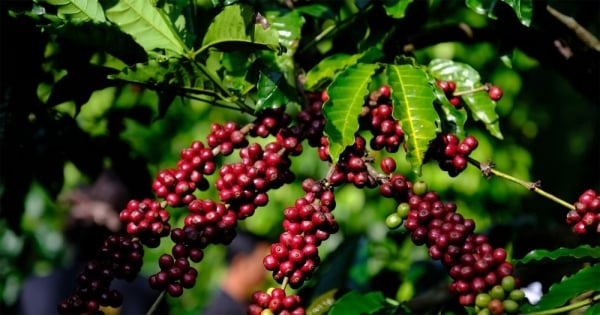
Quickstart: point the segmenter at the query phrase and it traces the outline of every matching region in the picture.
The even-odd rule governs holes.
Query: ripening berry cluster
[[[285,108],[278,108],[276,109],[266,109],[260,112],[257,117],[254,121],[254,127],[250,131],[250,135],[254,137],[258,137],[265,138],[270,135],[274,135],[281,129],[288,126],[291,121],[291,117],[285,112]]]
[[[486,291],[500,283],[501,279],[513,274],[513,265],[506,261],[506,251],[502,248],[493,248],[485,235],[474,233],[475,225],[473,219],[466,219],[460,214],[456,212],[456,205],[452,203],[443,203],[439,198],[439,194],[428,190],[422,181],[414,184],[407,201],[410,210],[404,224],[405,228],[410,232],[412,241],[418,245],[426,245],[429,249],[429,254],[433,259],[441,261],[449,270],[449,274],[453,280],[450,284],[449,288],[451,292],[457,294],[462,305],[472,305],[477,294]]]
[[[239,220],[252,215],[257,207],[265,205],[268,201],[267,191],[271,189],[275,189],[280,187],[284,184],[293,181],[294,175],[290,170],[291,161],[287,155],[288,149],[282,146],[279,142],[275,141],[267,144],[264,149],[259,144],[255,143],[241,149],[239,153],[243,161],[235,163],[223,165],[219,170],[219,178],[215,181],[215,185],[219,193],[219,199],[226,204],[237,213]],[[294,149],[301,144],[295,143]]]
[[[378,151],[384,149],[392,153],[397,152],[404,139],[404,134],[399,122],[392,116],[393,110],[391,103],[390,96],[391,92],[390,87],[386,85],[382,85],[379,89],[370,93],[364,108],[368,109],[367,113],[361,118],[364,125],[368,127],[373,136],[370,141],[371,148]]]
[[[98,314],[100,306],[108,306],[118,308],[122,303],[122,297],[121,293],[109,287],[114,278],[131,281],[137,276],[141,268],[143,261],[143,247],[141,243],[124,236],[119,236],[113,235],[107,238],[93,260],[89,261],[77,278],[78,286],[77,290],[71,295],[59,304],[57,309],[60,314]]]
[[[574,203],[575,210],[572,210],[567,213],[566,220],[567,224],[573,227],[574,232],[579,235],[583,235],[587,233],[596,233],[600,234],[600,196],[593,189],[589,189],[579,196],[578,201]]]
[[[467,167],[468,161],[467,159],[471,152],[477,148],[478,142],[476,138],[472,136],[467,136],[460,143],[457,136],[453,134],[438,134],[438,136],[431,142],[426,157],[437,160],[440,168],[448,173],[450,177],[455,177],[463,171]]]
[[[234,149],[244,147],[248,145],[248,141],[245,134],[236,123],[230,121],[223,125],[216,123],[211,123],[211,130],[206,139],[206,142],[209,147],[214,149],[218,147],[219,153],[225,156],[230,155]]]
[[[168,222],[170,216],[168,211],[162,207],[159,202],[149,199],[145,199],[141,201],[133,200],[128,201],[127,207],[120,212],[119,217],[121,221],[126,226],[126,230],[129,235],[133,237],[138,237],[143,244],[149,247],[157,247],[160,243],[160,238],[168,235],[172,227]]]
[[[177,169],[166,169],[159,171],[155,179],[152,184],[152,186],[157,197],[165,199],[170,206],[174,207],[178,207],[189,204],[195,197],[194,192],[196,189],[201,190],[207,190],[209,185],[205,176],[214,173],[216,166],[211,148],[207,147],[200,141],[194,141],[189,148],[183,149],[180,154],[181,158],[177,163]]]
[[[318,254],[318,246],[332,234],[338,232],[338,226],[331,212],[336,207],[333,191],[326,189],[322,183],[309,179],[303,181],[302,186],[306,193],[303,197],[297,199],[294,206],[286,207],[284,211],[283,232],[279,238],[279,242],[272,244],[270,252],[262,261],[266,269],[273,272],[273,277],[277,282],[282,283],[284,278],[288,277],[288,284],[293,288],[298,288],[310,277],[320,261]]]
[[[257,291],[252,295],[252,303],[247,307],[247,315],[304,315],[305,311],[301,304],[301,298],[297,295],[286,295],[286,292],[280,288],[270,288],[267,292]]]
[[[160,271],[150,276],[149,281],[151,288],[158,290],[166,290],[168,294],[174,297],[180,296],[184,289],[188,289],[194,286],[198,272],[190,266],[190,262],[200,262],[204,256],[203,250],[210,244],[229,244],[235,236],[235,228],[237,224],[237,216],[235,212],[229,209],[225,205],[209,200],[196,199],[188,205],[189,214],[184,219],[184,227],[172,229],[170,236],[174,244],[170,254],[163,254],[159,259]]]
[[[456,107],[460,109],[461,101],[460,97],[456,96],[453,95],[456,89],[456,84],[454,81],[448,80],[449,81],[443,80],[436,80],[436,85],[443,91],[446,96],[446,97],[451,104]]]
[[[160,290],[165,290],[170,296],[175,297],[182,296],[184,288],[191,288],[195,285],[197,274],[197,270],[190,265],[186,251],[173,249],[173,256],[164,254],[159,257],[159,263],[160,271],[149,278],[150,285],[153,289]]]
[[[372,188],[376,187],[378,183],[374,177],[369,175],[366,158],[366,141],[361,135],[356,135],[354,144],[352,146],[348,146],[341,154],[333,172],[330,178],[330,183],[335,186],[337,186],[345,182],[350,183],[359,188],[366,187]]]
[[[297,116],[298,124],[310,146],[317,147],[320,145],[321,138],[325,127],[326,121],[322,111],[322,107],[325,100],[323,100],[320,93],[308,93],[307,97],[309,103],[308,107],[299,112]]]
[[[493,315],[512,314],[517,313],[522,303],[525,302],[525,295],[524,291],[517,289],[519,280],[509,275],[502,278],[500,284],[495,285],[488,291],[477,294],[475,301],[475,310],[477,311],[477,315]]]

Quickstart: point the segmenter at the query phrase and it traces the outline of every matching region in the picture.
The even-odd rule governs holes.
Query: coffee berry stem
[[[569,311],[575,310],[580,308],[600,301],[600,295],[595,295],[595,296],[587,298],[583,300],[561,307],[547,310],[528,313],[523,313],[520,315],[544,315],[561,314],[566,313]]]
[[[162,290],[160,294],[155,300],[152,305],[148,310],[146,314],[147,315],[152,315],[156,310],[158,306],[164,297],[166,292],[166,290]]]
[[[286,275],[282,281],[281,286],[280,288],[284,290],[287,288],[289,280],[289,277],[287,276]]]
[[[472,158],[468,157],[468,162],[474,165],[480,169],[483,175],[487,178],[489,178],[493,175],[507,180],[518,184],[533,192],[534,192],[563,206],[571,210],[575,210],[575,206],[541,189],[541,181],[532,182],[528,182],[512,176],[497,170],[493,162],[482,163]]]
[[[490,84],[488,83],[485,84],[479,87],[467,90],[453,92],[452,95],[453,96],[460,96],[470,94],[481,91],[488,91],[490,87]]]

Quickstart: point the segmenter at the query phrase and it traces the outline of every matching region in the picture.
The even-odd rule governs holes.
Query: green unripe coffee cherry
[[[402,218],[406,218],[408,215],[411,209],[409,204],[405,202],[403,202],[398,205],[396,209],[396,213]]]
[[[481,308],[486,309],[488,304],[491,300],[491,296],[489,294],[485,293],[479,293],[476,297],[475,301],[475,305]]]
[[[514,290],[515,286],[515,279],[514,277],[509,275],[510,276],[505,276],[501,281],[501,285],[506,292],[510,292],[510,291]]]
[[[519,289],[515,289],[517,290],[513,290],[509,293],[509,297],[510,299],[518,302],[524,299],[525,297],[525,292]]]
[[[477,315],[491,315],[491,311],[490,313],[489,309],[485,308],[483,309],[481,309],[478,313],[477,311]]]
[[[510,299],[506,300],[505,300],[501,303],[503,303],[504,311],[508,313],[513,313],[517,312],[519,308],[519,304],[515,301]]]
[[[492,298],[493,299],[504,300],[505,296],[505,292],[502,286],[500,285],[495,285],[489,292],[489,293]]]
[[[385,221],[386,225],[389,229],[395,229],[399,227],[403,222],[403,218],[397,213],[393,213],[389,215],[388,215]]]
[[[421,196],[425,194],[428,190],[428,186],[427,183],[422,180],[419,180],[413,184],[413,191],[416,195]]]

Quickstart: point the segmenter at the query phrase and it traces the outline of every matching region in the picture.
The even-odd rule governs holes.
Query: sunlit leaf
[[[308,15],[318,18],[333,18],[335,17],[335,13],[327,6],[319,4],[309,4],[311,5],[307,5],[299,6],[295,7],[295,11]]]
[[[388,65],[387,70],[388,81],[392,91],[392,98],[395,118],[398,119],[404,132],[407,146],[407,159],[410,163],[414,172],[420,175],[424,158],[430,142],[436,137],[436,127],[435,123],[439,117],[433,105],[435,96],[429,84],[429,80],[427,75],[422,69],[409,65]]]
[[[44,0],[48,3],[57,7],[58,11],[58,16],[70,20],[74,20],[85,21],[89,20],[101,22],[107,21],[103,10],[99,2],[95,0]]]
[[[515,12],[521,23],[527,26],[530,25],[533,13],[533,0],[502,0],[511,6]]]
[[[600,247],[592,247],[588,245],[583,245],[575,248],[561,248],[551,251],[539,249],[537,250],[533,250],[522,258],[514,261],[515,263],[519,264],[546,263],[562,263],[585,262],[600,262]]]
[[[339,53],[330,56],[323,59],[306,74],[305,88],[310,91],[322,88],[325,83],[332,80],[336,74],[343,70],[347,67],[354,64],[358,61],[359,55],[351,55]]]
[[[383,6],[385,10],[387,15],[394,18],[399,19],[404,17],[406,10],[408,6],[413,0],[387,0],[389,1],[384,1],[384,2]]]
[[[116,5],[106,10],[106,14],[109,20],[117,24],[124,32],[129,34],[147,51],[152,51],[156,49],[163,49],[181,56],[185,52],[186,48],[183,42],[179,37],[170,23],[149,0],[119,0]]]
[[[199,51],[204,51],[212,46],[224,51],[237,50],[255,51],[265,49],[281,52],[281,48],[279,44],[278,34],[276,29],[272,27],[268,27],[265,29],[261,23],[257,23],[254,9],[247,5],[235,4],[226,7],[216,16],[210,25],[202,42],[202,46]]]
[[[439,80],[454,81],[456,84],[456,92],[471,90],[482,86],[480,75],[476,70],[469,65],[451,60],[435,59],[428,64],[428,70],[434,78]],[[490,134],[500,139],[503,139],[499,124],[499,117],[495,110],[496,104],[487,94],[484,90],[467,94],[460,96],[468,109],[474,120],[483,122]]]
[[[311,91],[322,89],[326,85],[333,80],[336,75],[348,67],[359,62],[366,63],[373,63],[381,57],[381,52],[377,47],[372,47],[359,54],[351,55],[340,53],[329,56],[323,59],[311,69],[307,73],[305,77],[305,89]]]
[[[278,11],[270,11],[265,13],[267,20],[271,27],[277,31],[280,44],[284,46],[287,50],[287,54],[293,55],[297,48],[301,38],[301,31],[305,21],[304,17],[301,16],[299,12],[294,10],[282,15],[280,15]]]
[[[335,301],[335,295],[338,289],[332,289],[322,294],[313,300],[310,305],[306,309],[306,315],[320,315],[327,314],[329,310]]]
[[[147,59],[147,55],[144,49],[128,34],[124,33],[114,24],[88,21],[84,22],[68,22],[61,25],[50,25],[46,27],[47,30],[56,34],[61,37],[66,38],[85,47],[90,47],[98,51],[103,51],[108,53],[128,64],[143,62]]]
[[[339,74],[331,84],[328,89],[329,99],[324,105],[323,109],[326,120],[325,132],[329,139],[329,148],[330,154],[334,162],[337,162],[340,154],[346,147],[353,144],[355,139],[355,132],[359,129],[358,117],[362,109],[364,103],[365,97],[369,93],[368,88],[372,76],[379,66],[374,64],[355,64]]]
[[[575,274],[565,278],[550,287],[547,293],[543,295],[540,301],[535,306],[527,306],[524,311],[528,312],[546,310],[558,307],[566,304],[571,299],[587,291],[600,291],[600,264],[595,264],[593,266],[581,269]]]
[[[533,0],[500,0],[511,6],[515,12],[516,16],[518,17],[522,24],[528,26],[530,25],[533,13]],[[487,15],[490,17],[495,18],[494,11],[495,4],[499,1],[495,0],[465,0],[466,5],[473,10],[478,13]]]
[[[278,108],[286,104],[289,100],[282,88],[285,83],[285,79],[282,73],[277,71],[271,71],[265,72],[261,71],[257,85],[258,93],[258,98],[256,106],[256,111],[258,112],[268,108]]]
[[[385,298],[381,292],[369,292],[364,294],[354,291],[350,291],[335,302],[329,313],[331,315],[365,314],[370,314],[377,311],[385,306]]]

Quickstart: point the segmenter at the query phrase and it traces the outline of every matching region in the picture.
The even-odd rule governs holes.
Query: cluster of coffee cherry
[[[524,291],[517,289],[518,285],[518,280],[512,276],[505,276],[500,283],[492,287],[489,291],[480,293],[475,297],[475,310],[477,311],[477,315],[492,315],[513,314],[518,312],[520,306],[525,300],[525,295]]]
[[[600,233],[600,196],[593,189],[589,189],[579,196],[578,201],[574,203],[574,210],[569,211],[566,216],[566,223],[573,227],[574,232],[579,235],[583,235],[589,233]]]
[[[128,255],[130,260],[123,261],[120,254],[112,258],[125,270],[113,266],[111,272],[118,278],[133,279],[141,266],[141,244],[151,247],[157,247],[161,238],[169,235],[174,244],[171,251],[160,256],[158,263],[160,270],[149,278],[150,286],[176,297],[195,284],[197,272],[189,263],[202,261],[205,248],[211,244],[229,244],[235,236],[237,221],[252,216],[256,208],[268,204],[268,192],[294,180],[294,174],[290,171],[291,157],[301,154],[304,139],[319,150],[319,157],[325,161],[331,161],[328,151],[328,141],[323,132],[325,122],[321,107],[327,99],[326,94],[309,93],[309,105],[298,113],[296,125],[290,126],[292,119],[283,108],[263,110],[252,123],[242,127],[233,122],[213,123],[205,142],[196,141],[182,151],[175,168],[160,170],[152,184],[156,196],[164,201],[147,199],[140,201],[132,200],[120,214],[129,236],[109,240],[106,245]],[[400,174],[394,174],[396,163],[392,157],[382,158],[380,165],[382,175],[372,167],[374,160],[367,152],[367,140],[357,133],[354,144],[345,149],[326,177],[321,180],[305,179],[301,185],[306,194],[295,201],[294,205],[284,209],[283,233],[262,262],[272,272],[275,281],[298,289],[312,274],[319,263],[318,246],[339,228],[331,212],[336,206],[333,188],[349,182],[357,187],[379,188],[382,195],[399,201],[398,210],[385,221],[394,228],[404,224],[416,244],[427,244],[431,256],[445,264],[454,280],[450,287],[463,305],[473,305],[476,294],[493,287],[512,273],[512,265],[505,261],[506,253],[501,249],[492,249],[484,235],[473,234],[474,222],[457,214],[455,205],[442,203],[436,193],[427,191],[421,182],[413,184]],[[383,85],[366,98],[360,120],[362,130],[369,130],[372,135],[370,146],[374,151],[397,152],[404,136],[399,123],[392,115],[389,86]],[[97,312],[95,305],[120,305],[118,292],[95,289],[111,283],[104,266],[96,261],[82,277],[78,292],[59,306],[60,313]],[[432,155],[452,174],[458,174],[466,165],[466,157],[478,145],[474,137],[467,137],[461,142],[453,135],[441,135],[433,144],[440,144]],[[305,314],[297,295],[286,296],[283,287],[264,292],[257,292],[248,310],[249,314]],[[218,191],[219,202],[197,198],[195,191],[208,189],[209,183],[206,176],[216,173],[215,186]],[[188,211],[182,227],[170,228],[168,207],[186,207]],[[240,161],[222,165],[217,172],[216,155],[229,155],[239,150]],[[249,141],[248,136],[261,137],[274,136],[275,140],[263,146]],[[106,259],[107,249],[99,257]],[[103,276],[108,282],[98,282]],[[102,293],[93,296],[90,291]]]
[[[268,292],[256,291],[252,296],[252,302],[247,309],[247,314],[252,315],[304,315],[305,311],[302,306],[300,297],[297,295],[286,295],[285,289],[277,288],[271,288],[266,291]]]
[[[456,84],[454,81],[448,80],[449,81],[443,80],[436,80],[436,84],[444,93],[449,102],[454,106],[458,108],[460,108],[461,100],[459,96],[455,96],[453,95],[456,89]]]
[[[182,247],[173,247],[173,255],[164,254],[159,257],[159,263],[160,271],[149,278],[149,282],[151,287],[158,290],[166,290],[169,295],[175,297],[182,296],[184,288],[191,288],[196,284],[197,270],[191,266],[188,260],[188,253]]]
[[[125,236],[120,236],[112,235],[107,238],[101,247],[94,259],[86,263],[83,270],[79,275],[77,279],[78,286],[77,290],[58,305],[58,311],[62,314],[97,314],[101,306],[108,307],[119,307],[122,303],[123,298],[120,292],[110,288],[111,283],[115,278],[130,281],[134,279],[138,274],[143,262],[143,247],[141,243]]]
[[[331,212],[336,207],[334,195],[327,185],[312,179],[305,179],[302,185],[305,192],[304,196],[296,200],[294,205],[285,208],[283,224],[284,232],[280,234],[279,241],[271,245],[270,253],[262,260],[266,269],[272,271],[274,280],[281,284],[286,277],[291,288],[299,288],[310,276],[320,262],[318,254],[318,246],[332,234],[338,232],[338,226]]]
[[[157,247],[160,243],[160,238],[166,236],[170,233],[171,227],[168,221],[170,216],[168,211],[157,201],[149,199],[145,199],[141,201],[133,200],[129,201],[126,208],[121,211],[119,215],[120,221],[125,224],[127,233],[132,237],[137,237],[145,245],[152,248]]]
[[[467,166],[468,162],[468,158],[472,151],[476,149],[478,145],[478,142],[476,138],[470,135],[466,137],[460,142],[457,136],[453,134],[447,134],[441,133],[431,142],[427,153],[427,157],[438,161],[439,167],[444,171],[448,172],[449,176],[454,177],[461,173]]]
[[[477,88],[470,90],[457,92],[456,89],[457,86],[455,82],[451,80],[436,80],[436,84],[444,93],[446,97],[451,104],[458,109],[462,108],[461,100],[460,96],[469,93],[474,93],[480,91],[487,91],[488,96],[491,100],[496,101],[500,100],[503,95],[503,90],[498,86],[487,83]]]
[[[466,219],[460,214],[456,212],[456,205],[452,203],[443,203],[436,192],[428,191],[427,184],[421,181],[410,184],[403,178],[396,177],[396,184],[389,184],[396,189],[389,189],[396,194],[385,193],[384,196],[392,197],[401,202],[394,213],[390,214],[386,220],[386,224],[391,228],[396,228],[403,222],[406,229],[410,232],[412,241],[417,245],[426,245],[429,249],[429,254],[432,259],[439,260],[448,268],[449,274],[453,280],[449,287],[450,291],[458,295],[461,305],[473,305],[476,295],[498,285],[504,277],[512,276],[513,270],[512,264],[506,261],[506,251],[501,248],[493,248],[485,235],[474,233],[475,225],[473,219]]]
[[[177,169],[167,168],[158,172],[156,178],[152,183],[152,187],[157,197],[162,198],[172,207],[180,207],[188,204],[195,199],[194,190],[208,190],[209,184],[205,176],[214,173],[216,166],[214,159],[214,152],[201,141],[194,141],[189,147],[182,150],[180,154],[181,158],[177,163]]]
[[[361,123],[367,127],[373,136],[370,141],[370,147],[376,151],[384,149],[389,152],[393,153],[398,151],[400,146],[404,139],[404,133],[400,125],[399,121],[392,116],[393,112],[393,108],[391,104],[390,96],[391,92],[390,87],[386,85],[382,85],[379,89],[370,93],[363,108],[365,109],[365,114],[361,115]]]

